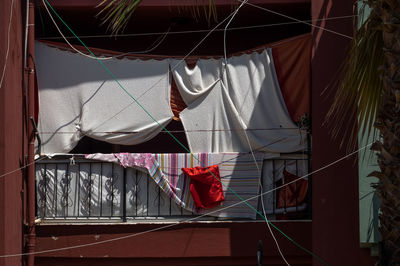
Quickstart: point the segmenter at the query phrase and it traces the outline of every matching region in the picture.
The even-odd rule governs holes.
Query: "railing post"
[[[127,192],[126,185],[127,187],[126,176],[127,169],[123,168],[123,189],[122,194],[123,214],[123,218],[122,216],[123,222],[125,222],[127,221],[126,216],[126,203],[127,195],[126,197]]]
[[[307,196],[308,200],[307,204],[308,208],[308,216],[311,220],[312,218],[312,175],[309,175],[308,178],[308,194]],[[308,170],[308,174],[311,173],[312,169],[311,166],[311,157],[312,159],[311,150],[311,136],[309,131],[307,134],[307,160]]]

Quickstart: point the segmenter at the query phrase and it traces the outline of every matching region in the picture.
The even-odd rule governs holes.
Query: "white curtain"
[[[183,62],[180,60],[171,60],[171,68],[179,91],[186,105],[189,105],[198,98],[202,96],[206,93],[220,80],[221,74],[221,65],[222,61],[214,59],[199,59],[193,69],[188,68],[185,62]]]
[[[170,87],[169,66],[171,68],[179,90],[188,107],[181,113],[180,117],[184,126],[191,152],[248,152],[250,149],[274,153],[283,153],[299,151],[305,148],[306,133],[297,128],[291,120],[285,105],[277,80],[270,48],[261,52],[232,57],[227,60],[226,65],[222,59],[200,59],[192,70],[182,61],[179,65],[177,60],[146,60],[114,59],[102,61],[111,71],[123,87],[140,103],[147,113],[116,83],[97,61],[71,52],[62,50],[37,42],[36,47],[36,65],[39,89],[39,118],[38,127],[42,141],[41,154],[66,153],[73,149],[81,138],[85,136],[115,144],[133,145],[148,141],[159,133],[163,126],[167,125],[173,116],[170,106]]]
[[[186,65],[175,68],[173,74],[180,92],[188,106],[180,115],[186,134],[190,148],[192,152],[248,152],[250,148],[273,153],[283,153],[299,151],[305,148],[306,133],[298,129],[291,119],[286,108],[277,80],[270,48],[262,52],[242,55],[229,58],[225,67],[222,60],[211,59],[206,64],[205,60],[199,60],[195,68],[189,69]],[[214,75],[209,74],[209,69],[214,70]],[[211,68],[206,67],[212,64]]]
[[[169,65],[168,60],[138,60],[120,59],[102,60],[103,64],[112,72],[123,87],[147,110],[148,114],[131,98],[119,86],[110,76],[97,61],[71,52],[50,47],[42,43],[36,42],[36,66],[39,90],[39,120],[38,127],[42,142],[41,149],[41,154],[66,153],[75,147],[81,137],[86,136],[115,144],[133,145],[147,141],[159,133],[162,128],[159,124],[165,126],[172,119],[173,114],[170,108],[170,92]]]

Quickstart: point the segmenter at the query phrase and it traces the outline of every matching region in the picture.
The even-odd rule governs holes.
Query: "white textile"
[[[223,74],[223,79],[213,83],[210,82],[212,75],[203,75],[208,71],[202,68],[208,65],[201,61],[193,70],[188,71],[187,67],[178,67],[174,72],[175,80],[187,80],[191,82],[176,82],[180,92],[196,91],[198,96],[195,100],[191,99],[191,102],[186,109],[181,112],[180,117],[184,126],[189,145],[192,152],[246,152],[250,151],[249,142],[252,148],[266,152],[283,153],[299,151],[305,148],[305,142],[306,134],[298,129],[291,119],[286,108],[277,79],[272,59],[271,49],[267,49],[260,53],[255,53],[232,57],[227,60],[226,70]],[[200,87],[202,83],[212,87],[204,87],[202,92]],[[216,66],[221,64],[212,59],[211,63]],[[213,78],[218,78],[218,70]],[[190,84],[197,84],[194,89]],[[247,136],[243,130],[247,128]]]
[[[86,136],[115,144],[132,145],[144,142],[152,138],[161,131],[161,127],[139,107],[137,103],[125,93],[97,61],[71,52],[53,48],[36,41],[36,67],[39,90],[39,121],[38,126],[42,143],[41,154],[64,153],[68,152],[75,147],[81,137]],[[152,116],[159,123],[164,126],[172,119],[173,114],[170,108],[170,82],[168,69],[169,65],[168,60],[146,60],[113,59],[101,61],[115,76],[120,83]]]
[[[221,65],[222,61],[214,59],[199,59],[195,67],[191,70],[185,63],[180,60],[171,60],[171,67],[174,78],[181,96],[185,103],[189,105],[195,100],[199,97],[203,95],[208,91],[213,88],[213,85],[220,80],[221,74]]]

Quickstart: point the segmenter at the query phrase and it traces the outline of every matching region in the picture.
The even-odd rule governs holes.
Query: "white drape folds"
[[[294,152],[304,149],[306,134],[297,128],[290,118],[283,99],[277,79],[270,48],[262,52],[230,57],[225,64],[224,59],[200,59],[192,70],[185,63],[174,60],[146,60],[114,59],[102,61],[110,70],[121,85],[142,105],[143,109],[131,98],[121,88],[97,61],[71,52],[62,50],[37,42],[36,47],[36,66],[39,89],[39,118],[38,127],[42,142],[40,149],[41,154],[66,153],[73,149],[81,137],[86,136],[113,144],[134,145],[147,141],[157,135],[173,116],[170,106],[170,67],[182,98],[188,106],[180,115],[191,151],[196,153],[203,152],[248,152],[250,149],[274,153]]]
[[[216,82],[218,82],[221,76],[221,65],[222,61],[214,59],[199,59],[193,69],[189,69],[185,63],[178,60],[171,60],[171,67],[179,91],[186,105],[189,105],[198,98],[202,96],[206,93],[211,89],[212,89]]]
[[[181,112],[180,117],[184,126],[189,145],[192,152],[248,152],[250,148],[268,152],[279,153],[294,152],[304,149],[306,134],[298,129],[291,119],[286,108],[277,80],[270,48],[262,52],[242,55],[229,58],[225,67],[222,60],[211,60],[213,67],[222,66],[219,70],[215,70],[214,76],[209,74],[204,61],[200,61],[192,71],[186,66],[177,67],[173,72],[174,78],[178,80],[177,85],[183,99],[189,99],[187,108]]]
[[[159,124],[164,126],[172,119],[173,114],[170,108],[170,93],[169,64],[167,60],[139,60],[119,59],[103,60],[102,62],[115,76],[120,83],[143,107],[153,118],[149,117],[136,102],[125,93],[96,60],[90,59],[74,53],[50,47],[37,41],[36,45],[36,66],[39,90],[39,117],[38,128],[42,141],[41,154],[66,153],[75,147],[81,137],[86,136],[115,144],[133,145],[147,141],[159,133],[162,129]]]

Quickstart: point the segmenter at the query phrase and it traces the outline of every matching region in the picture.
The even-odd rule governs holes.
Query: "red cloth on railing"
[[[211,165],[213,166],[205,167],[184,168],[180,169],[190,178],[190,189],[196,208],[203,209],[213,208],[217,206],[224,200],[224,196],[221,182],[220,181],[220,177],[218,165]]]
[[[304,201],[306,197],[308,188],[308,180],[301,179],[296,182],[294,182],[284,187],[280,188],[278,193],[277,208],[291,207],[295,207],[297,205],[301,205]],[[284,184],[291,182],[299,178],[299,177],[284,170],[283,172],[284,176]]]

